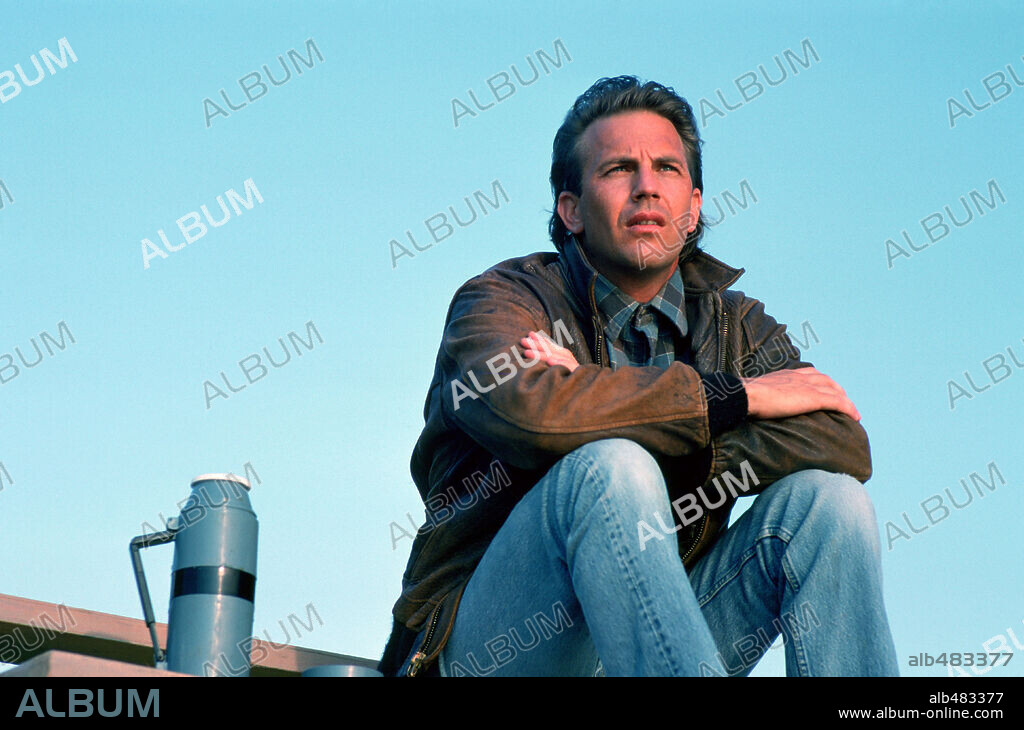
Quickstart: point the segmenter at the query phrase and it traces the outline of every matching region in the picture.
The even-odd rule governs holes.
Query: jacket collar
[[[702,293],[713,292],[720,293],[736,282],[746,269],[732,267],[703,251],[698,250],[684,263],[680,265],[687,296],[696,296]]]
[[[721,292],[733,284],[746,270],[731,267],[703,251],[698,250],[684,263],[680,265],[679,270],[683,281],[685,297],[689,298],[710,292]],[[560,267],[576,298],[592,313],[594,306],[591,295],[597,275],[587,259],[582,246],[573,235],[570,241],[564,245],[559,256]]]

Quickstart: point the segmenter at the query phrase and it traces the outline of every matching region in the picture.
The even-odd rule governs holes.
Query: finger
[[[553,353],[565,349],[560,347],[553,342],[535,333],[533,340],[535,347],[549,353]]]
[[[527,345],[531,345],[536,349],[547,349],[545,346],[549,344],[550,341],[546,341],[535,332],[531,332],[527,337],[523,337],[521,341]],[[557,347],[552,342],[551,347]]]
[[[536,340],[543,344],[558,348],[563,349],[552,340],[546,333],[542,332],[535,332],[531,334]]]
[[[857,421],[861,420],[859,412],[852,402],[848,398],[844,397],[840,399],[838,411],[839,410]]]
[[[525,350],[524,355],[527,360],[539,360],[539,361],[549,365],[554,364],[555,357],[552,353],[548,353],[530,348]]]
[[[544,344],[543,340],[539,337],[537,332],[531,331],[526,339],[537,349],[543,349]]]

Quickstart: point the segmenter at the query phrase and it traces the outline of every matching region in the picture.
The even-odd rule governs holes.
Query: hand
[[[753,418],[770,419],[783,418],[820,410],[833,410],[843,413],[860,422],[861,416],[842,388],[829,377],[812,367],[796,369],[775,371],[756,378],[741,378],[746,391],[748,402],[748,415]]]
[[[529,360],[539,357],[540,361],[550,366],[559,365],[566,367],[571,373],[580,365],[569,350],[556,344],[544,334],[531,331],[527,337],[522,338],[520,342],[524,348],[524,357]]]

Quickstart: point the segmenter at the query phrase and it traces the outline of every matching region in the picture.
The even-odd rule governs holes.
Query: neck
[[[625,294],[640,303],[647,303],[657,295],[672,276],[678,267],[678,260],[673,260],[671,266],[665,269],[642,271],[606,271],[598,269],[609,281]]]
[[[589,268],[599,273],[626,295],[641,303],[647,303],[658,294],[677,269],[679,264],[678,258],[673,259],[667,266],[660,268],[649,267],[641,270],[631,267],[617,267],[604,260],[595,261],[578,241],[572,241],[567,245],[571,245]]]

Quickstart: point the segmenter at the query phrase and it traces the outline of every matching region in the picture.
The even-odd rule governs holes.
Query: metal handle
[[[175,531],[169,530],[134,537],[130,543],[130,553],[143,611],[145,621],[150,633],[154,650],[154,666],[158,666],[166,657],[165,653],[160,647],[155,628],[156,622],[152,607],[140,552],[141,548],[149,547],[168,543],[174,541]]]

